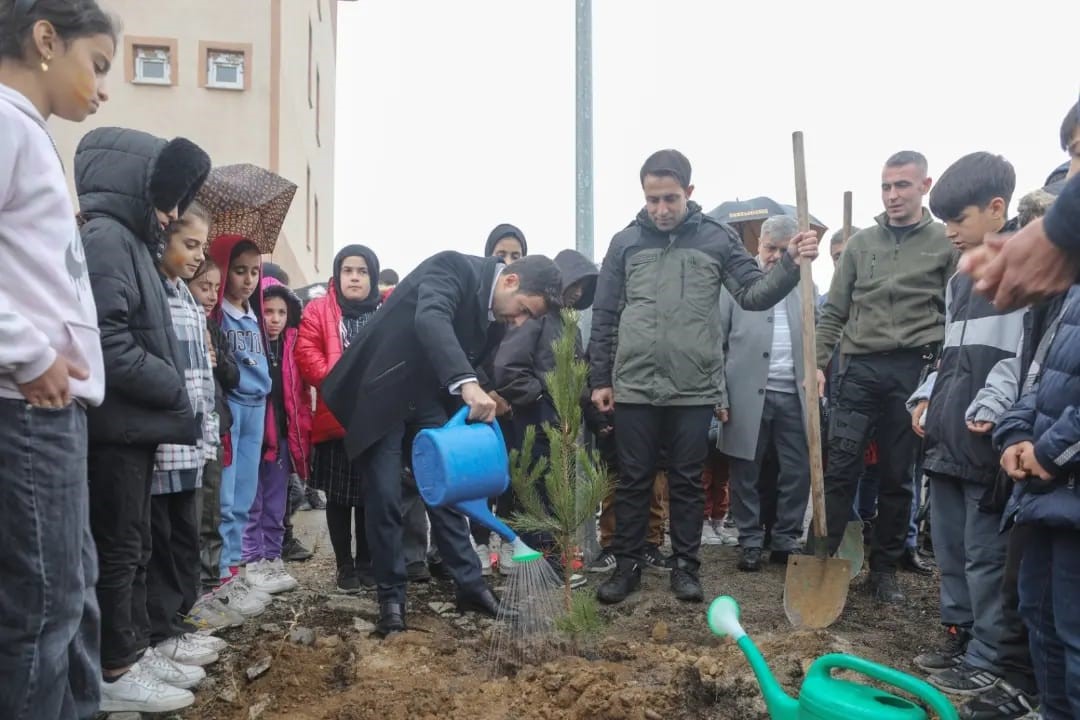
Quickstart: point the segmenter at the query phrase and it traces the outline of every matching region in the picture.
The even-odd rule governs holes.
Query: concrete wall
[[[121,0],[103,0],[123,21],[123,33],[108,84],[110,99],[94,117],[79,125],[53,119],[51,127],[71,181],[74,152],[83,134],[98,126],[134,127],[163,137],[186,136],[207,150],[216,165],[248,162],[270,168],[299,186],[273,258],[288,271],[296,287],[328,277],[333,246],[334,32],[330,7],[334,0]],[[244,68],[250,86],[241,91],[205,88],[205,44],[250,45],[250,63]],[[125,49],[132,39],[158,38],[175,43],[171,84],[163,86],[130,83],[134,60]],[[315,136],[315,108],[308,105],[308,18],[312,24],[312,87],[316,64],[319,69],[321,96],[319,144]],[[318,244],[314,235],[314,196],[319,196]],[[309,166],[312,203],[307,203]]]

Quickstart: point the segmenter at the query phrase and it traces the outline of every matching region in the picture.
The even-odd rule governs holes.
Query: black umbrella
[[[762,223],[771,216],[784,215],[797,219],[797,209],[793,206],[780,203],[770,198],[762,196],[743,201],[739,200],[725,202],[710,211],[708,215],[733,227],[739,232],[748,250],[752,253],[756,252]],[[816,230],[820,238],[826,233],[827,226],[811,214],[810,219],[811,229]]]

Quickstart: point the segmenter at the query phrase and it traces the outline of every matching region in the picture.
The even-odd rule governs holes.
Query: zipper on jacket
[[[307,468],[307,460],[304,449],[304,445],[300,431],[298,422],[291,422],[292,430],[295,434],[297,445],[300,451],[303,467]],[[294,408],[300,408],[299,402],[300,398],[295,397],[295,383],[290,383],[290,391],[294,396]],[[295,357],[295,346],[298,335],[293,339],[292,356]],[[288,447],[288,442],[289,438],[287,433],[286,438],[286,447]],[[298,417],[300,412],[297,409],[296,413]],[[294,368],[294,372],[298,372],[298,368]],[[295,463],[292,471],[296,471]],[[282,367],[284,374],[284,364]],[[283,348],[284,350],[285,343],[283,343]],[[305,479],[305,484],[307,483],[307,479]],[[287,422],[290,418],[286,418]]]

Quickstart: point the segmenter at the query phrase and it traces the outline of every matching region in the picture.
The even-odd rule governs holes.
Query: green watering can
[[[924,702],[942,720],[960,720],[957,711],[944,695],[927,683],[897,670],[848,654],[829,654],[817,659],[808,671],[797,699],[787,696],[773,676],[762,654],[740,625],[740,611],[735,599],[722,595],[712,602],[708,611],[708,624],[714,635],[732,637],[748,660],[760,685],[771,720],[927,720],[928,716],[925,710],[915,703],[871,686],[831,677],[832,669],[850,670],[904,691]]]

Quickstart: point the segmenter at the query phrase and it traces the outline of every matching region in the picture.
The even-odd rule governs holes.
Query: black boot
[[[686,602],[702,602],[704,598],[703,590],[699,580],[697,564],[681,559],[677,559],[670,580],[670,586],[677,599]]]
[[[407,629],[405,623],[405,607],[403,603],[389,602],[381,602],[379,610],[379,617],[375,627],[374,633],[380,637],[386,637],[394,633],[404,632]]]
[[[921,575],[928,576],[933,574],[933,566],[923,559],[915,547],[906,547],[901,557],[899,564],[899,568]]]
[[[503,607],[499,599],[492,590],[484,586],[483,588],[470,592],[459,592],[457,596],[457,608],[460,613],[475,612],[494,618],[501,616],[506,619],[516,618],[516,613],[509,608]]]
[[[302,562],[310,559],[313,555],[312,551],[308,549],[294,537],[288,537],[283,544],[282,549],[282,557],[285,561],[292,562]]]
[[[406,569],[407,573],[408,582],[413,583],[424,583],[428,582],[433,578],[429,570],[426,561],[418,561],[408,564]]]
[[[597,598],[601,603],[610,604],[616,604],[622,602],[633,592],[640,588],[641,580],[641,568],[633,559],[619,558],[614,574],[597,588]]]
[[[368,589],[372,589],[376,587],[376,583],[370,562],[362,563],[358,561],[356,564],[356,571],[361,586]]]
[[[762,549],[754,547],[744,547],[740,549],[739,558],[737,562],[737,569],[744,572],[757,572],[761,570],[762,562]]]
[[[351,594],[359,592],[361,583],[359,576],[351,560],[344,562],[339,562],[337,572],[337,586],[339,590]]]
[[[871,571],[869,579],[869,587],[876,602],[886,604],[898,605],[906,602],[906,597],[898,585],[895,572],[889,572]]]

